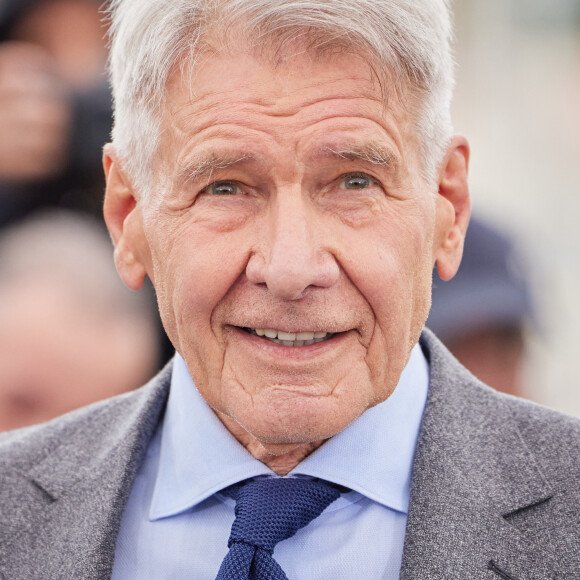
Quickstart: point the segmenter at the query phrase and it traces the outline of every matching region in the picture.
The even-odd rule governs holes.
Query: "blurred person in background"
[[[463,258],[459,271],[451,281],[443,282],[435,270],[433,276],[432,307],[426,324],[438,335],[460,362],[482,381],[500,391],[517,396],[527,396],[527,391],[521,379],[525,352],[525,330],[535,319],[533,304],[524,261],[518,252],[515,242],[505,233],[477,217],[472,217],[465,241]]]
[[[38,207],[59,205],[90,212],[100,216],[104,183],[101,167],[101,145],[108,140],[111,124],[111,97],[104,72],[107,56],[104,25],[99,11],[101,0],[12,0],[0,3],[0,227],[26,215]]]
[[[0,3],[0,228],[12,224],[42,207],[64,207],[91,214],[101,221],[104,180],[102,172],[102,145],[108,141],[112,122],[111,95],[105,72],[107,53],[105,37],[106,27],[100,9],[105,5],[101,0],[11,0]],[[163,360],[168,360],[175,351],[158,322]]]
[[[44,421],[90,403],[137,387],[159,367],[158,333],[151,300],[147,293],[129,291],[120,281],[114,266],[108,237],[92,220],[67,212],[50,211],[30,218],[18,226],[7,228],[0,237],[0,431]]]

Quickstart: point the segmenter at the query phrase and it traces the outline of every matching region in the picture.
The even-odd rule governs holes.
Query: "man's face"
[[[368,65],[355,55],[316,57],[305,53],[287,58],[279,53],[276,63],[244,54],[221,53],[207,58],[196,69],[193,79],[177,73],[170,79],[163,134],[154,166],[155,183],[146,206],[127,204],[123,216],[130,214],[117,238],[117,262],[127,284],[137,287],[145,270],[153,280],[167,333],[187,364],[200,393],[227,425],[237,425],[266,446],[320,441],[336,434],[366,410],[387,398],[392,392],[422,328],[430,303],[431,271],[435,260],[458,262],[455,249],[451,258],[447,247],[455,219],[453,204],[422,179],[417,145],[407,112],[394,98],[386,106]]]

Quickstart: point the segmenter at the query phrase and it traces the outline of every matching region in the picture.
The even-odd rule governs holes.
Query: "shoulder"
[[[78,410],[44,424],[0,434],[0,559],[5,577],[37,577],[40,561],[45,578],[85,578],[90,569],[90,577],[109,577],[115,542],[123,511],[138,470],[153,435],[163,415],[170,383],[171,365],[141,389]]]
[[[427,330],[422,334],[421,343],[430,365],[430,387],[429,405],[444,409],[448,423],[441,429],[449,429],[456,424],[475,426],[479,424],[486,431],[484,439],[491,445],[502,446],[506,423],[510,425],[510,431],[516,431],[519,439],[538,460],[540,469],[545,472],[556,473],[580,474],[580,419],[559,412],[532,402],[495,391],[477,379],[458,362],[432,333]],[[503,455],[510,450],[498,449]]]
[[[552,577],[573,578],[580,565],[580,490],[578,483],[580,476],[580,421],[536,404],[499,393],[484,385],[462,367],[432,333],[425,331],[420,343],[429,362],[430,374],[429,390],[414,458],[402,578],[482,577],[488,562],[510,571],[509,577],[544,578]],[[427,566],[430,574],[425,574],[422,566]]]
[[[537,461],[539,470],[557,486],[565,486],[567,481],[578,480],[580,476],[580,419],[570,416],[531,402],[518,399],[506,395],[496,394],[509,410],[523,442]]]

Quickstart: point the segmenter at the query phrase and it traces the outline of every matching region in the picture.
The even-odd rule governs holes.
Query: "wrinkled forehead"
[[[160,146],[154,160],[158,179],[174,175],[167,183],[177,183],[202,175],[209,180],[216,170],[234,166],[265,164],[270,168],[282,158],[286,160],[285,171],[299,167],[319,167],[323,160],[362,160],[376,166],[399,168],[403,158],[416,162],[418,157],[413,124],[400,104],[392,99],[386,112],[381,95],[381,87],[368,63],[357,54],[329,51],[315,59],[298,43],[290,43],[276,52],[238,50],[236,55],[228,48],[210,51],[198,62],[191,81],[182,69],[177,69],[168,83],[166,108]],[[266,164],[267,155],[278,147],[283,148],[286,154],[272,157]]]
[[[355,56],[362,66],[368,70],[368,77],[372,84],[374,93],[382,99],[385,110],[389,107],[390,102],[394,100],[403,106],[408,114],[412,114],[419,97],[409,84],[394,73],[370,47],[360,42],[354,42],[347,37],[332,31],[301,27],[288,27],[282,30],[267,31],[255,30],[246,22],[242,24],[232,24],[222,21],[207,28],[202,37],[198,38],[195,47],[186,49],[173,67],[167,81],[165,99],[169,91],[183,88],[186,81],[194,101],[196,93],[196,71],[202,65],[207,63],[213,58],[226,56],[231,59],[232,68],[236,67],[236,60],[241,56],[250,56],[260,61],[273,70],[292,67],[293,63],[306,57],[315,61],[336,59]]]

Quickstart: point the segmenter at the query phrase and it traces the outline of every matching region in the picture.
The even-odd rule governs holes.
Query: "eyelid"
[[[339,178],[344,179],[355,177],[360,177],[368,179],[372,181],[378,181],[374,176],[366,172],[360,171],[351,171],[353,172],[348,172],[344,174]]]

